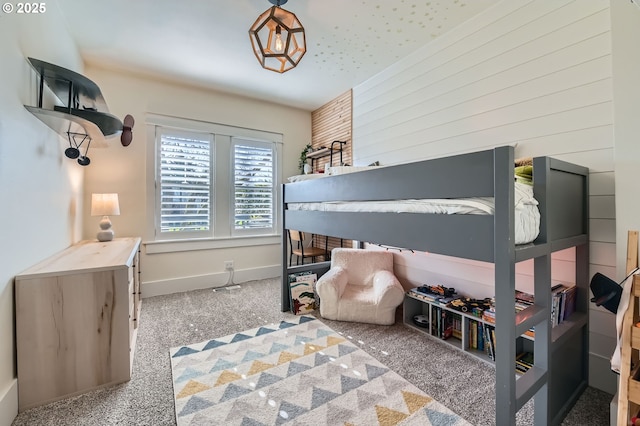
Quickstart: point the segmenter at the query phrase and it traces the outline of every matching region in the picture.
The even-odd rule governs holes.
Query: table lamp
[[[97,234],[98,241],[104,242],[113,240],[115,234],[111,227],[112,225],[109,216],[120,214],[118,197],[118,193],[113,193],[97,194],[92,194],[91,212],[91,216],[103,216],[103,217],[99,224],[100,230]]]

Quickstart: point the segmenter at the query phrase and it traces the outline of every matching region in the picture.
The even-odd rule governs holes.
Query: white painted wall
[[[88,66],[85,74],[100,86],[112,114],[121,117],[128,113],[136,118],[133,143],[125,148],[115,138],[107,148],[91,150],[92,163],[86,170],[84,201],[84,213],[87,218],[83,231],[84,238],[94,238],[100,218],[89,216],[91,192],[117,192],[119,196],[121,215],[111,218],[117,236],[142,236],[143,243],[153,240],[153,152],[153,136],[149,137],[152,128],[145,125],[147,114],[170,116],[278,133],[283,135],[283,178],[297,173],[297,160],[300,152],[311,139],[311,112],[169,82]],[[235,260],[234,282],[240,282],[279,275],[281,258],[280,238],[274,237],[256,246],[240,246],[150,254],[145,247],[141,261],[143,297],[220,285],[227,283],[228,275],[224,270],[224,260]]]
[[[79,240],[81,236],[82,211],[83,169],[63,156],[64,141],[25,109],[23,105],[36,105],[38,87],[35,75],[25,59],[30,56],[82,72],[82,63],[74,44],[60,23],[61,16],[54,4],[48,4],[48,10],[42,15],[18,15],[0,14],[0,151],[0,266],[0,426],[10,425],[17,412],[17,395],[14,332],[14,304],[13,277],[30,266]]]
[[[506,0],[430,43],[353,90],[353,135],[354,165],[367,164],[377,160],[384,165],[408,162],[491,148],[508,144],[515,145],[516,157],[545,155],[590,167],[590,275],[598,271],[615,276],[616,246],[614,180],[614,115],[612,71],[610,3],[606,0],[570,1]],[[396,268],[409,285],[437,281],[478,297],[493,296],[493,265],[433,255],[401,255],[396,256]],[[615,389],[615,378],[606,365],[615,345],[613,315],[591,305],[590,354],[591,365],[590,384],[613,393]],[[552,271],[555,281],[575,281],[571,253],[554,254]],[[516,288],[531,292],[531,262],[518,264]],[[626,64],[625,54],[619,60]]]

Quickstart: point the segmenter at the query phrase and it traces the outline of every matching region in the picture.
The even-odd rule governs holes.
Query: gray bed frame
[[[328,262],[292,267],[287,264],[288,254],[287,229],[489,262],[495,265],[496,339],[496,425],[515,425],[515,414],[530,398],[535,398],[535,425],[559,424],[588,384],[588,168],[547,157],[534,157],[534,196],[538,200],[541,217],[540,234],[532,244],[514,245],[514,147],[506,146],[489,150],[317,179],[282,185],[283,216],[282,249],[283,265],[281,311],[290,310],[288,274],[312,270],[320,276],[330,268]],[[495,197],[495,215],[442,215],[434,214],[295,211],[287,209],[288,203],[303,202],[385,200],[420,198],[462,198],[467,197]],[[576,311],[569,320],[552,329],[550,320],[551,300],[551,253],[575,246],[577,298]],[[535,305],[515,314],[515,263],[534,258],[534,279]],[[535,366],[516,380],[515,359],[517,338],[534,325],[536,335],[534,343]]]

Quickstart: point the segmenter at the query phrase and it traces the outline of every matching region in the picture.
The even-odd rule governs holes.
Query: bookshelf
[[[405,295],[403,303],[403,322],[405,326],[444,343],[454,348],[465,352],[485,362],[493,364],[492,353],[495,349],[487,340],[487,331],[495,330],[495,322],[487,319],[480,315],[469,312],[463,312],[450,306],[449,303],[431,299],[413,291],[409,291]],[[574,312],[551,329],[551,352],[561,347],[585,326],[588,320],[586,312]],[[533,352],[535,337],[523,333],[516,339],[516,354]],[[448,321],[442,318],[451,318],[453,324],[460,324],[459,328],[453,325],[451,332],[443,332],[442,324]],[[414,321],[415,315],[425,315],[428,319],[428,326],[417,325]]]

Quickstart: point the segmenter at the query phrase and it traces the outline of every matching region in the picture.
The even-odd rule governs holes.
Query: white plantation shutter
[[[212,218],[212,174],[213,170],[212,157],[213,140],[212,135],[186,132],[170,131],[162,131],[159,136],[159,180],[158,184],[159,216],[159,230],[161,234],[176,236],[181,234],[185,237],[192,236],[211,235],[213,223]]]
[[[233,209],[234,229],[235,233],[242,233],[242,230],[251,230],[251,233],[272,232],[274,228],[274,198],[275,190],[274,167],[275,150],[272,143],[252,141],[233,138],[233,173],[234,177],[233,200]]]

